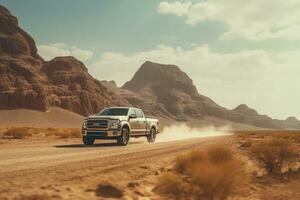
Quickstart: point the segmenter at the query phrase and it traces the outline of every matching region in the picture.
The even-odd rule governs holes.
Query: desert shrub
[[[77,138],[81,137],[81,130],[76,128],[63,128],[59,129],[51,128],[47,128],[45,134],[45,136],[54,136],[62,139],[73,138]]]
[[[296,143],[300,143],[300,133],[298,132],[292,132],[294,133],[290,133],[290,140],[291,140]]]
[[[96,196],[107,198],[115,198],[119,199],[123,197],[123,190],[119,187],[111,183],[101,183],[100,185],[99,183],[95,191]]]
[[[273,139],[268,141],[264,141],[252,147],[252,151],[258,160],[263,163],[266,170],[268,174],[280,174],[281,170],[284,166],[284,165],[288,166],[297,161],[298,153],[293,145],[289,140],[277,139]]]
[[[55,128],[49,127],[50,128],[46,128],[47,133],[48,132],[52,132],[56,130]]]
[[[46,137],[53,136],[54,134],[54,132],[46,131],[44,134]]]
[[[8,129],[3,133],[3,137],[5,138],[9,137],[8,138],[18,139],[22,139],[29,136],[32,136],[32,133],[31,133],[29,128],[25,127],[13,127]]]
[[[55,132],[55,136],[56,136],[63,139],[72,138],[77,138],[81,137],[81,133],[80,129],[77,129],[73,128],[75,129],[69,128],[71,129],[61,129]]]
[[[183,178],[179,175],[175,173],[167,172],[169,173],[162,174],[156,187],[154,190],[158,193],[163,196],[169,197],[173,199],[189,199],[185,197],[189,196],[188,195],[187,191],[188,192],[185,188]]]
[[[300,143],[300,133],[296,133],[296,135],[295,133],[293,138],[296,143]]]
[[[211,146],[206,149],[193,151],[185,155],[180,156],[176,158],[174,171],[162,175],[158,181],[154,191],[163,196],[170,199],[192,199],[215,200],[222,200],[226,199],[230,196],[234,196],[244,190],[248,180],[248,176],[241,161],[235,156],[231,150],[223,146]]]
[[[248,138],[246,139],[244,140],[246,141],[241,142],[241,145],[239,146],[246,148],[253,146],[252,145],[252,143],[250,139]]]

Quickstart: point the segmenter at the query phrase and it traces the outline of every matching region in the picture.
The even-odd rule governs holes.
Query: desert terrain
[[[123,199],[137,199],[144,196],[152,197],[151,190],[156,177],[167,167],[171,165],[175,156],[194,148],[203,146],[224,139],[224,137],[216,138],[195,139],[183,141],[163,142],[155,144],[148,144],[143,140],[131,141],[130,145],[125,147],[116,146],[113,142],[101,142],[91,147],[87,147],[81,144],[80,139],[51,139],[47,142],[37,139],[27,139],[30,141],[5,141],[1,140],[0,151],[1,162],[0,167],[1,180],[0,193],[1,199],[100,199],[106,197],[113,197],[118,198],[121,191]],[[102,193],[98,191],[97,187],[101,187],[101,184],[108,184],[108,189]]]
[[[300,200],[300,122],[295,116],[284,116],[287,118],[277,119],[261,113],[241,102],[230,108],[223,107],[209,97],[202,94],[202,85],[194,85],[193,81],[181,67],[173,64],[165,64],[144,60],[129,80],[118,86],[114,80],[99,80],[92,76],[83,62],[71,55],[66,56],[62,55],[46,60],[39,53],[34,39],[20,26],[17,18],[5,7],[0,4],[0,200],[26,200],[125,199],[144,200],[148,199],[209,200],[249,200],[253,199]],[[98,141],[92,146],[83,146],[81,139],[81,126],[84,119],[110,106],[129,106],[143,109],[147,117],[158,118],[161,130],[155,144],[148,144],[144,138],[137,139],[131,138],[128,146],[117,146],[115,141]]]
[[[75,129],[68,135],[62,135],[68,129],[31,128],[32,135],[28,135],[21,139],[13,139],[2,130],[2,138],[0,142],[0,199],[107,199],[211,199],[204,197],[186,196],[186,191],[173,189],[179,186],[188,185],[189,183],[182,183],[172,180],[168,180],[168,174],[176,172],[180,158],[184,157],[183,167],[190,167],[189,162],[196,162],[201,155],[189,160],[190,156],[196,152],[201,153],[206,152],[208,148],[217,149],[214,158],[223,160],[229,151],[239,161],[230,167],[230,172],[226,170],[225,164],[217,165],[218,172],[214,172],[215,165],[211,163],[204,168],[211,171],[202,172],[210,177],[205,184],[210,185],[214,183],[217,187],[212,190],[214,194],[225,193],[226,199],[299,199],[300,194],[298,189],[300,185],[299,166],[300,168],[299,151],[300,145],[299,132],[293,131],[238,131],[234,133],[229,131],[197,129],[197,135],[185,133],[187,139],[180,137],[171,141],[162,134],[169,135],[164,131],[155,144],[147,144],[144,138],[132,139],[129,145],[124,147],[117,146],[114,141],[99,141],[93,146],[84,146],[78,133],[79,129]],[[256,157],[254,149],[261,144],[265,146],[271,141],[278,138],[285,139],[285,145],[289,145],[296,154],[291,161],[291,165],[281,165],[279,171],[268,172],[264,163]],[[235,190],[225,192],[220,189],[225,187]],[[41,131],[47,134],[41,139]],[[278,150],[272,146],[272,151],[276,152]],[[201,189],[201,184],[193,187]],[[213,199],[223,199],[217,196]],[[221,177],[215,179],[216,174]],[[287,149],[281,149],[282,153]],[[180,177],[185,175],[176,175]]]

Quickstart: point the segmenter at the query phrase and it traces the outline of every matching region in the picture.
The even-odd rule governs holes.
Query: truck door
[[[129,121],[131,128],[131,133],[134,135],[138,133],[139,125],[139,119],[138,119],[136,114],[135,109],[130,109],[129,114]]]
[[[146,119],[144,115],[142,110],[138,109],[135,110],[137,116],[138,122],[138,132],[144,134],[146,133],[146,125],[147,127]]]

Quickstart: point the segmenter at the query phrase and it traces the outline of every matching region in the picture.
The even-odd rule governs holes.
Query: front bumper
[[[82,132],[82,136],[85,136],[90,137],[96,139],[113,139],[121,135],[121,130],[95,130],[83,129]]]

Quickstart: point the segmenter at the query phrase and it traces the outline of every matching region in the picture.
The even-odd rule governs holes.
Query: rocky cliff
[[[36,46],[34,40],[23,30],[19,27],[17,19],[4,7],[0,5],[0,99],[0,109],[27,108],[44,111],[53,106],[60,107],[84,115],[92,114],[99,111],[104,107],[112,105],[128,105],[127,101],[117,96],[114,92],[110,92],[97,80],[92,77],[88,72],[84,64],[73,57],[58,57],[46,62],[38,55]]]

